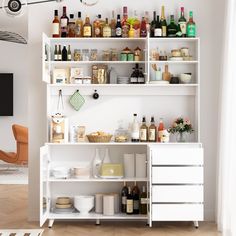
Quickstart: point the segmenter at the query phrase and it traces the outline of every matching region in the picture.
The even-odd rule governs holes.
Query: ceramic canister
[[[146,178],[147,174],[146,171],[147,167],[146,169],[146,163],[147,157],[146,159],[146,154],[136,154],[135,163],[136,169],[135,167],[136,171],[135,169],[136,174],[136,178]]]
[[[134,154],[124,154],[124,163],[125,177],[128,178],[134,178],[135,176],[135,161]]]
[[[96,193],[95,196],[95,212],[101,214],[103,213],[103,195],[105,194],[101,193]]]
[[[115,214],[114,203],[114,195],[104,195],[103,198],[103,214],[107,216],[113,216]]]

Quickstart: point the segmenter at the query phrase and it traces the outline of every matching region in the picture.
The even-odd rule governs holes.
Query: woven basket
[[[112,135],[94,136],[96,135],[87,135],[87,137],[89,141],[89,142],[98,143],[107,143],[111,141]]]

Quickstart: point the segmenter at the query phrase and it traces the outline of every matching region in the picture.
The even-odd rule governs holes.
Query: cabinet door
[[[50,83],[51,78],[50,73],[51,75],[51,64],[50,66],[51,56],[50,39],[48,38],[46,34],[43,33],[42,38],[42,80],[47,83]],[[47,54],[47,61],[46,58],[46,52]]]
[[[49,194],[48,177],[49,179],[49,151],[47,146],[44,146],[40,148],[40,226],[42,226],[44,224],[48,217],[50,207]]]

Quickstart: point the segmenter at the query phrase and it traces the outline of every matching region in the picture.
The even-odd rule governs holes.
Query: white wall
[[[160,7],[163,3],[168,11],[168,13],[175,12],[183,5],[189,10],[194,10],[194,17],[198,27],[198,34],[201,38],[201,78],[202,82],[201,91],[201,139],[204,145],[205,151],[205,215],[207,220],[214,220],[215,210],[215,187],[216,183],[215,179],[216,159],[217,113],[217,107],[219,63],[216,57],[220,57],[217,53],[221,40],[221,35],[217,35],[217,40],[215,36],[217,30],[216,27],[221,27],[220,22],[220,13],[223,7],[222,1],[208,0],[209,1],[199,0],[194,0],[190,1],[186,0],[179,1],[167,0],[158,1],[154,0],[145,1],[123,0],[101,0],[97,6],[89,8],[82,6],[78,0],[69,0],[60,4],[56,3],[50,3],[31,6],[29,10],[30,67],[29,102],[30,147],[30,178],[29,182],[30,186],[29,197],[29,219],[34,220],[38,219],[39,201],[39,180],[38,176],[39,170],[39,147],[43,144],[46,139],[46,119],[45,86],[41,81],[41,33],[45,32],[50,35],[50,23],[53,17],[53,10],[58,8],[61,9],[64,4],[68,6],[69,12],[73,12],[82,11],[83,15],[88,14],[93,17],[100,12],[103,16],[110,15],[112,8],[121,12],[121,7],[125,5],[134,10],[133,5],[141,14],[145,9],[151,12],[155,9],[160,11]]]

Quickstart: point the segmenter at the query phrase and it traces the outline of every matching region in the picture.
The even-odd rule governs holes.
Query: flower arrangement
[[[192,133],[194,131],[191,123],[189,119],[188,118],[184,118],[180,117],[176,119],[175,119],[172,125],[169,129],[169,132],[173,134],[176,133]]]

